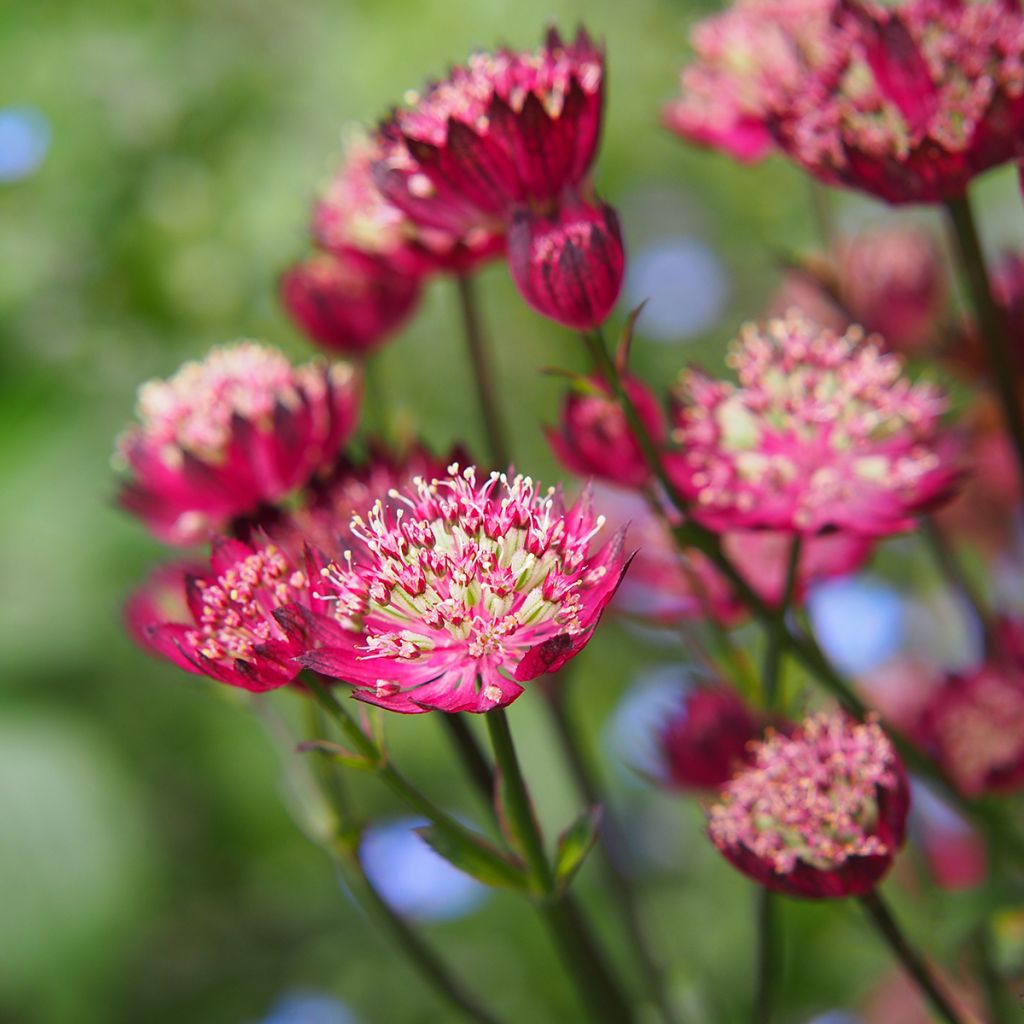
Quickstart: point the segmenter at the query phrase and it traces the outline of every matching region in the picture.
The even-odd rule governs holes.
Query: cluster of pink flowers
[[[720,148],[741,159],[757,159],[776,147],[821,181],[862,189],[891,203],[945,201],[963,196],[970,179],[986,169],[1024,156],[1024,16],[1016,6],[1000,2],[975,3],[964,0],[913,0],[895,7],[856,0],[742,0],[727,11],[700,23],[693,35],[697,61],[682,72],[682,96],[666,109],[667,124],[692,141]]]

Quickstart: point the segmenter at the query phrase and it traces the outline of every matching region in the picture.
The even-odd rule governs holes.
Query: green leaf
[[[622,328],[614,360],[615,366],[619,375],[623,375],[627,372],[630,353],[636,324],[648,300],[644,300],[629,314]]]
[[[433,825],[428,825],[414,829],[434,851],[455,867],[486,885],[497,888],[526,889],[527,880],[521,868],[504,857],[501,853],[480,837],[467,830],[456,832]]]
[[[558,837],[555,858],[555,870],[556,882],[561,890],[566,889],[582,864],[597,838],[602,812],[602,807],[598,804],[584,810],[574,822]]]

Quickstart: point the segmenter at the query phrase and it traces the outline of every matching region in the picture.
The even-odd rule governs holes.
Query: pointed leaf
[[[526,877],[520,868],[505,858],[486,841],[467,830],[456,832],[433,825],[427,825],[414,830],[440,856],[458,869],[488,886],[498,888],[525,889]]]
[[[584,810],[579,816],[558,838],[555,859],[555,869],[556,881],[560,889],[564,890],[570,883],[597,839],[602,812],[601,805],[597,804]]]
[[[623,326],[614,360],[616,369],[621,376],[627,372],[630,353],[636,324],[648,301],[647,298],[630,312]]]

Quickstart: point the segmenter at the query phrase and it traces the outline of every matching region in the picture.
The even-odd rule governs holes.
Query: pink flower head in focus
[[[561,464],[575,474],[586,477],[595,477],[626,487],[643,487],[651,476],[639,444],[630,429],[624,413],[605,382],[601,378],[589,377],[570,390],[563,401],[559,426],[546,428],[545,432],[550,446]],[[625,375],[623,384],[651,437],[658,444],[665,438],[664,419],[656,397],[638,377]]]
[[[891,742],[876,722],[859,723],[840,714],[814,716],[788,735],[770,729],[763,740],[752,743],[752,763],[735,774],[709,813],[709,834],[715,845],[736,868],[771,890],[808,898],[841,898],[870,892],[888,870],[905,838],[910,793],[904,770]]]
[[[333,461],[355,426],[358,406],[358,378],[350,365],[315,362],[294,368],[279,351],[250,341],[214,349],[203,361],[185,363],[172,378],[145,383],[138,392],[138,424],[128,428],[118,441],[118,457],[131,473],[120,494],[120,504],[143,520],[154,534],[170,543],[187,544],[206,538],[236,518],[253,513],[261,504],[275,501],[306,482],[319,470]]]
[[[715,790],[725,785],[738,767],[749,760],[752,741],[760,735],[763,724],[733,689],[722,685],[696,687],[685,694],[678,710],[663,723],[658,734],[659,761],[662,767],[660,781],[667,787],[680,790]]]
[[[691,504],[692,516],[716,531],[763,528],[810,534],[835,529],[879,538],[911,527],[917,514],[950,498],[958,478],[950,440],[940,423],[946,400],[930,383],[909,383],[898,356],[882,352],[879,343],[854,326],[843,337],[819,328],[795,313],[762,326],[747,325],[731,352],[730,363],[738,373],[738,384],[715,380],[694,369],[683,374],[677,390],[678,407],[673,438],[681,450],[668,458],[674,483]]]
[[[962,196],[972,176],[1024,154],[1024,15],[1014,3],[955,0],[915,0],[895,6],[847,0],[783,4],[748,0],[698,26],[694,38],[698,61],[683,74],[683,98],[668,112],[669,125],[687,137],[743,156],[743,132],[755,139],[748,157],[762,155],[772,142],[807,171],[827,183],[857,188],[889,202],[942,202]]]
[[[464,66],[455,67],[446,79],[430,84],[422,94],[413,93],[379,130],[380,155],[373,169],[381,193],[419,226],[464,236],[473,231],[499,231],[513,208],[525,206],[547,212],[568,188],[573,190],[584,182],[596,152],[602,119],[604,72],[604,55],[581,28],[573,42],[565,43],[553,29],[538,52],[476,52]]]
[[[355,358],[364,356],[378,347],[406,321],[418,302],[421,290],[419,278],[398,271],[387,263],[370,258],[321,252],[291,266],[282,276],[279,289],[282,303],[295,324],[325,351]]]
[[[309,605],[309,566],[299,569],[273,544],[257,547],[221,537],[213,544],[209,570],[193,575],[186,567],[172,566],[159,569],[129,600],[125,613],[131,630],[141,646],[167,659],[183,670],[251,691],[264,691],[288,684],[302,667],[293,660],[303,649],[278,623],[273,613],[282,606]]]
[[[451,467],[450,477],[418,481],[352,520],[352,531],[363,545],[325,569],[318,594],[319,614],[303,615],[311,649],[300,660],[309,667],[358,686],[357,698],[395,711],[413,713],[429,710],[483,712],[512,702],[523,690],[519,684],[560,668],[587,644],[625,569],[621,532],[595,548],[594,539],[604,526],[586,494],[567,510],[557,490],[542,491],[529,477],[494,474],[479,482],[474,468]]]

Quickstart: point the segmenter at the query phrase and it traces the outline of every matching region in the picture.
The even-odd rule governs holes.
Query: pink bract
[[[896,6],[845,0],[747,0],[701,23],[693,33],[697,61],[682,73],[683,96],[666,113],[670,127],[691,140],[723,149],[742,159],[758,158],[775,146],[820,180],[861,189],[889,202],[942,202],[962,196],[972,176],[1024,154],[1024,14],[1011,2],[972,3],[961,0],[915,0]]]
[[[810,535],[833,529],[877,538],[911,528],[918,513],[937,507],[951,496],[960,475],[954,460],[956,444],[940,423],[947,402],[931,383],[912,384],[903,374],[903,362],[854,326],[841,338],[794,313],[759,327],[748,325],[731,351],[729,362],[738,374],[738,384],[712,379],[696,369],[684,373],[676,390],[677,412],[672,437],[680,449],[666,460],[672,479],[689,503],[692,516],[713,530],[773,529]]]
[[[594,540],[604,524],[585,495],[567,510],[557,490],[543,491],[528,477],[493,474],[478,482],[475,469],[452,467],[452,475],[432,480],[420,479],[352,520],[352,531],[363,545],[325,569],[312,615],[300,608],[292,618],[295,631],[304,632],[308,651],[299,661],[312,669],[356,685],[358,699],[407,714],[430,710],[483,712],[512,702],[522,691],[521,683],[560,668],[586,645],[625,570],[621,533],[596,546]]]
[[[769,889],[807,898],[841,898],[871,891],[888,870],[905,839],[910,794],[904,770],[891,742],[876,722],[858,723],[840,714],[811,717],[787,735],[769,729],[764,740],[752,743],[751,764],[736,773],[709,814],[709,835],[718,849],[735,867]]]
[[[249,341],[214,349],[203,361],[186,363],[172,378],[148,382],[140,388],[138,398],[139,424],[129,427],[119,440],[118,455],[131,473],[120,494],[120,504],[143,520],[157,537],[179,545],[207,538],[234,519],[254,512],[261,504],[276,501],[306,482],[319,470],[332,462],[355,427],[358,407],[358,378],[349,364],[317,362],[294,368],[279,351]]]
[[[381,193],[419,226],[463,236],[473,231],[499,231],[513,207],[549,208],[567,188],[575,188],[584,181],[596,152],[603,113],[604,55],[581,28],[574,41],[566,44],[553,29],[540,51],[479,53],[410,100],[382,126],[377,137],[382,152],[373,169]]]
[[[324,252],[316,254],[290,267],[281,278],[279,289],[282,303],[296,325],[326,352],[361,358],[375,349],[403,325],[417,305],[421,290],[419,280],[379,260],[349,255],[340,256]]]

